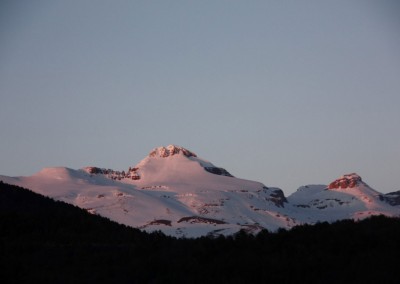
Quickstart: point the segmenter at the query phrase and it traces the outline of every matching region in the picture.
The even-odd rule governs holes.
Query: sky
[[[288,195],[305,184],[327,184],[343,174],[356,172],[372,187],[384,193],[400,190],[400,3],[396,0],[274,1],[182,1],[24,0],[3,0],[0,5],[0,174],[14,176],[31,175],[45,167],[62,166],[78,169],[89,165],[122,170],[135,165],[155,147],[176,144],[184,147],[241,178],[259,181],[268,186],[280,187]]]

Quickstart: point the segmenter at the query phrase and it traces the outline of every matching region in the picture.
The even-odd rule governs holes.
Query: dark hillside
[[[299,226],[289,231],[281,230],[276,233],[262,232],[254,237],[243,232],[231,237],[188,239],[178,239],[167,237],[161,233],[148,234],[91,214],[79,208],[38,195],[26,189],[0,183],[0,283],[205,283],[399,283],[398,262],[400,251],[400,220],[386,217],[374,217],[361,222],[341,221],[333,224],[323,223],[312,226]]]

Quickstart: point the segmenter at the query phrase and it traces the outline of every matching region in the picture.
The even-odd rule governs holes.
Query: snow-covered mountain
[[[301,214],[296,214],[296,219],[303,222],[332,221],[343,219],[362,219],[372,215],[400,216],[400,207],[395,206],[386,200],[388,197],[371,188],[363,181],[359,175],[354,173],[344,175],[327,185],[311,185],[301,187],[287,199],[293,207],[302,208]]]
[[[169,235],[178,236],[194,237],[211,234],[231,234],[243,229],[254,233],[262,229],[275,230],[281,227],[288,228],[301,224],[352,218],[361,219],[371,215],[383,214],[389,216],[400,216],[399,192],[384,195],[372,189],[355,174],[345,175],[328,185],[311,185],[301,187],[287,199],[279,188],[268,187],[258,182],[233,177],[227,170],[217,167],[210,162],[200,158],[192,152],[182,147],[170,145],[155,149],[137,165],[125,171],[87,167],[77,170],[61,167],[44,169],[35,175],[27,177],[12,177],[0,176],[0,180],[28,188],[38,193],[79,206],[94,214],[105,216],[117,222],[149,231],[160,230]]]

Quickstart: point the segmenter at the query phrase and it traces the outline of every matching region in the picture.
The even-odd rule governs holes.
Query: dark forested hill
[[[230,237],[187,239],[179,239],[168,237],[160,233],[149,234],[113,222],[62,202],[57,202],[22,188],[0,183],[0,283],[205,283],[393,283],[399,283],[398,262],[400,250],[400,220],[383,217],[374,217],[360,222],[342,221],[333,224],[323,223],[296,227],[289,231],[281,230],[276,233],[262,232],[255,237],[242,232]]]

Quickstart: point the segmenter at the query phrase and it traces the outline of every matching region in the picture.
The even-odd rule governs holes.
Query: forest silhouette
[[[361,221],[345,220],[330,224],[326,222],[313,225],[297,226],[290,230],[280,229],[276,232],[262,231],[256,235],[247,234],[244,230],[232,236],[204,237],[193,239],[181,239],[167,236],[160,232],[148,233],[114,222],[71,205],[42,196],[29,190],[0,182],[0,283],[221,283],[398,283],[398,261],[400,250],[400,219],[377,216]]]

